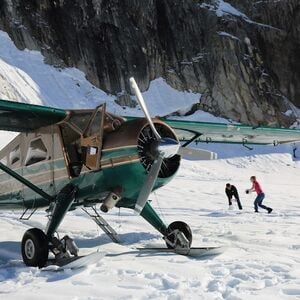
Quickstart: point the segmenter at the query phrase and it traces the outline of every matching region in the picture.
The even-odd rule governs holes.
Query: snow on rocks
[[[75,68],[59,68],[48,65],[44,63],[44,59],[40,52],[27,50],[21,51],[17,49],[7,34],[0,30],[0,99],[4,99],[63,108],[93,108],[100,104],[105,102],[109,111],[113,113],[124,115],[143,115],[141,110],[137,108],[121,107],[115,103],[116,96],[108,94],[92,85],[85,77],[84,73]],[[177,91],[167,84],[165,80],[161,78],[157,78],[151,82],[148,90],[143,93],[145,100],[149,105],[150,113],[154,116],[163,116],[172,113],[181,109],[189,110],[193,104],[200,102],[201,94],[184,91]]]
[[[225,13],[226,14],[232,15],[237,17],[241,17],[247,20],[249,19],[247,16],[234,7],[229,3],[222,0],[219,0],[217,8],[216,13],[218,17],[222,17]]]
[[[246,15],[229,3],[223,0],[218,0],[213,4],[201,3],[199,6],[204,9],[207,9],[214,12],[218,17],[231,16],[242,19],[242,20],[255,26],[259,26],[268,30],[273,30],[280,31],[280,29],[267,24],[256,22],[252,20]]]

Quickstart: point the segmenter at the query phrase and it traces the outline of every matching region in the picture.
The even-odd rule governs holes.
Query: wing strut
[[[37,193],[38,194],[42,197],[50,202],[54,200],[54,198],[50,195],[26,179],[25,178],[14,171],[0,162],[0,169],[17,180],[22,183],[30,189]]]
[[[197,138],[201,136],[202,134],[194,132],[193,131],[194,135],[190,140],[189,140],[185,142],[182,146],[182,147],[186,147],[187,146],[197,139]]]

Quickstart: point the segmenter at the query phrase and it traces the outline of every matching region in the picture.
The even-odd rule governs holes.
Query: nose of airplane
[[[158,147],[158,151],[162,157],[167,158],[168,158],[172,157],[178,153],[180,147],[180,143],[177,141],[171,138],[162,138],[159,142]]]

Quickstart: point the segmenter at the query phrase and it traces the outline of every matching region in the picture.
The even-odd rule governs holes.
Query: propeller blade
[[[138,197],[134,210],[137,214],[141,213],[145,205],[154,186],[155,182],[157,178],[163,161],[163,157],[159,156],[154,162],[143,186]]]
[[[177,154],[181,146],[179,142],[176,140],[169,138],[165,138],[161,139],[158,146],[158,150],[161,156],[165,157],[163,158],[168,158],[172,157]]]
[[[180,147],[178,153],[180,155],[186,158],[188,158],[196,160],[212,160],[217,159],[217,153],[212,152],[210,151],[199,149],[188,148],[184,147]]]
[[[141,107],[148,121],[155,136],[159,141],[161,138],[161,137],[155,127],[148,110],[145,102],[142,95],[134,78],[132,76],[129,80],[132,88]]]

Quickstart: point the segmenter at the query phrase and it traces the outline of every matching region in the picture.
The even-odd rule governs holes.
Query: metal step
[[[88,211],[88,208],[82,208],[83,211],[89,215],[92,219],[104,232],[112,241],[116,243],[120,243],[120,239],[117,233],[108,223],[98,212],[95,207],[88,207],[93,211]]]

